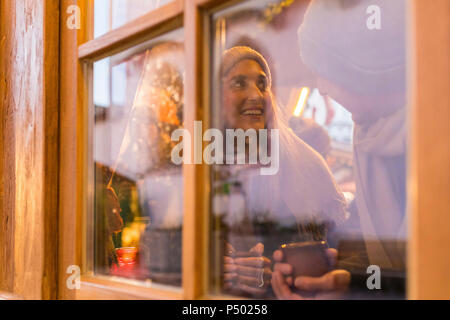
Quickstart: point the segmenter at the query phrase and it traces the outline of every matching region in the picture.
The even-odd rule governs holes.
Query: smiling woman
[[[221,95],[222,99],[224,122],[225,128],[240,128],[244,130],[251,128],[257,130],[267,128],[267,123],[273,115],[272,114],[270,90],[271,84],[271,77],[270,70],[264,58],[257,52],[247,47],[242,46],[231,49],[225,53],[222,62],[222,67],[220,74],[222,81],[222,90]]]
[[[299,138],[287,127],[272,92],[272,74],[265,58],[257,51],[247,46],[236,46],[226,50],[223,54],[219,71],[221,104],[219,110],[214,110],[221,120],[219,127],[227,131],[231,129],[250,130],[276,129],[280,138],[277,146],[270,144],[268,148],[272,154],[279,151],[279,169],[268,176],[259,176],[256,170],[259,166],[237,165],[215,166],[216,174],[214,181],[217,188],[213,196],[213,213],[224,233],[226,250],[223,254],[223,276],[223,288],[229,293],[262,297],[270,297],[271,261],[273,250],[285,242],[303,240],[325,240],[328,229],[341,221],[344,213],[344,200],[322,158]],[[284,230],[280,234],[270,223]],[[251,151],[249,140],[247,153]],[[228,190],[222,193],[219,189]]]
[[[0,0],[0,299],[220,299],[240,297],[291,299],[369,299],[450,299],[450,263],[449,140],[450,0],[395,0],[94,0]],[[238,140],[250,154],[255,150],[280,156],[275,174],[262,175],[263,166],[243,164],[172,163],[171,152],[179,141],[171,140],[172,134],[183,127],[192,136],[199,130],[198,121],[203,121],[195,151],[217,157],[211,145],[226,148],[226,130],[244,133]],[[275,314],[269,304],[229,304],[221,312],[211,301],[206,308],[187,302],[187,308],[165,308],[165,312],[200,314]],[[279,134],[279,153],[273,141],[254,143],[244,129]],[[80,13],[80,29],[73,19],[75,5]],[[102,36],[93,32],[100,23]]]

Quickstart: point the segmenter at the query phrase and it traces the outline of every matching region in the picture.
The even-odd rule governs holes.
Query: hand
[[[293,280],[292,275],[293,267],[286,263],[282,263],[283,257],[282,251],[278,250],[274,252],[274,259],[277,263],[275,264],[271,282],[274,292],[278,299],[287,300],[297,300],[310,299],[292,291],[290,287],[294,286],[296,289],[308,292],[314,293],[313,299],[337,299],[342,296],[348,288],[350,281],[350,273],[345,270],[334,270],[327,273],[320,277],[312,277],[300,276]],[[334,249],[327,249],[327,256],[332,267],[336,266],[337,260],[337,251]]]
[[[261,296],[265,294],[270,283],[271,279],[271,273],[270,266],[271,262],[268,258],[263,256],[264,247],[263,243],[259,243],[243,256],[239,256],[234,248],[229,244],[227,244],[227,254],[229,255],[224,257],[224,287],[233,291],[236,290],[251,294],[255,296]]]

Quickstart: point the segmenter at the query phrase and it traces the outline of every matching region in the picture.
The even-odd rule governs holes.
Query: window
[[[370,294],[366,282],[370,265],[376,265],[383,274],[381,287],[385,298],[404,297],[405,291],[406,200],[406,113],[406,3],[389,4],[380,9],[384,13],[383,29],[377,31],[376,7],[371,15],[363,2],[337,1],[329,3],[318,1],[309,7],[307,1],[246,1],[214,13],[211,17],[212,51],[212,125],[225,133],[230,129],[278,131],[279,140],[272,140],[274,133],[269,133],[271,146],[271,164],[277,163],[274,173],[265,175],[260,163],[218,160],[212,168],[212,263],[214,267],[211,282],[212,291],[253,298],[280,298],[277,288],[271,285],[276,249],[284,254],[282,262],[292,264],[295,276],[320,276],[331,270],[345,270],[344,279],[351,279],[351,291],[339,298],[349,299]],[[245,160],[256,152],[261,158],[262,136],[254,139],[256,145],[252,152],[252,139],[249,133],[245,146]],[[299,289],[291,297],[321,295]]]
[[[340,298],[366,297],[367,261],[381,267],[384,298],[403,298],[405,293],[404,249],[410,239],[404,228],[406,213],[405,186],[409,128],[405,121],[408,115],[406,97],[406,11],[393,6],[382,7],[382,29],[378,27],[377,8],[362,8],[358,1],[337,1],[326,8],[308,8],[309,1],[183,1],[173,0],[140,19],[124,22],[121,28],[108,29],[106,36],[83,42],[88,36],[80,30],[79,62],[92,66],[79,73],[77,93],[66,91],[63,102],[77,101],[77,125],[80,135],[65,135],[62,140],[78,152],[74,186],[61,185],[63,197],[76,199],[73,210],[69,201],[63,201],[62,225],[75,227],[67,234],[61,233],[69,250],[62,251],[63,268],[75,263],[83,266],[82,289],[77,297],[169,297],[193,299],[230,295],[253,298],[295,298],[298,291],[287,297],[279,296],[271,284],[275,260],[272,254],[284,244],[284,257],[294,265],[297,257],[315,262],[307,265],[298,262],[299,272],[327,272],[331,266],[352,272],[351,294]],[[260,166],[210,163],[173,165],[168,160],[166,151],[173,148],[172,140],[161,143],[176,128],[185,128],[194,136],[195,121],[202,121],[203,130],[216,129],[226,138],[226,129],[274,129],[279,129],[279,169],[275,174],[261,175]],[[164,107],[167,112],[153,112],[139,104],[147,57],[160,47],[182,44],[185,62],[182,88],[184,101],[181,116],[178,108]],[[164,224],[157,212],[179,213],[182,205],[182,233],[175,232],[170,244],[181,244],[181,255],[169,250],[180,264],[182,275],[176,282],[166,281],[144,265],[147,230]],[[248,87],[269,98],[253,101],[250,109],[234,113]],[[120,227],[115,232],[106,232],[105,198]],[[256,270],[244,269],[244,276],[226,264],[247,261],[259,261]],[[224,57],[238,46],[237,56],[253,57],[232,62],[223,75]],[[167,210],[167,198],[146,204],[145,195],[169,195],[177,202]],[[210,130],[199,145],[206,147],[217,140]],[[346,23],[348,14],[358,16],[358,29]],[[277,117],[270,128],[265,118],[270,112]],[[269,147],[267,169],[277,153]],[[382,213],[376,221],[366,219],[374,213]],[[73,67],[63,74],[76,78]],[[244,140],[244,152],[252,139],[248,136]],[[373,140],[375,132],[388,135]],[[377,147],[391,154],[376,154]],[[158,179],[157,189],[153,189],[152,179]],[[381,113],[380,123],[371,121]],[[173,285],[162,289],[156,283]],[[165,90],[171,98],[176,90]],[[171,67],[161,67],[173,75]],[[210,153],[209,161],[220,153]],[[366,58],[377,65],[366,65]],[[162,123],[170,123],[166,132]],[[156,245],[153,253],[164,247]],[[62,114],[66,124],[69,116]],[[146,131],[157,133],[149,137]]]
[[[172,1],[173,0],[94,0],[94,38],[96,38],[103,35],[109,31],[117,28],[141,16],[146,13],[156,9]]]
[[[181,286],[181,247],[183,211],[183,179],[181,167],[171,163],[171,150],[177,144],[171,141],[172,133],[183,126],[184,84],[184,51],[182,30],[177,30],[147,43],[93,63],[93,103],[95,119],[93,134],[93,150],[95,193],[93,223],[93,274],[107,275],[176,286]]]

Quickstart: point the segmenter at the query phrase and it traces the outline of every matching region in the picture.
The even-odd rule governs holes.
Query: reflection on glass
[[[405,291],[405,262],[406,222],[405,199],[406,115],[405,90],[406,84],[405,19],[406,1],[324,0],[298,1],[249,1],[212,14],[213,39],[212,126],[223,131],[227,129],[279,129],[279,170],[275,175],[261,176],[257,165],[214,165],[212,179],[212,263],[211,288],[213,292],[249,297],[289,299],[310,298],[370,298],[374,292],[385,298],[403,298]],[[380,280],[373,278],[373,286],[367,286],[369,265],[378,265],[383,276]],[[286,268],[291,271],[289,275],[278,272]],[[377,27],[381,11],[382,29]],[[251,151],[247,142],[246,156]]]
[[[183,204],[182,176],[181,167],[173,164],[169,157],[174,145],[170,138],[173,131],[183,126],[184,54],[181,31],[177,31],[163,38],[155,40],[148,45],[135,48],[100,61],[94,64],[94,92],[93,97],[95,108],[94,141],[95,183],[94,226],[94,273],[115,276],[181,286],[181,243]]]
[[[137,18],[146,13],[156,9],[174,0],[94,0],[94,38],[98,37],[108,32],[109,31],[117,28],[132,20]]]

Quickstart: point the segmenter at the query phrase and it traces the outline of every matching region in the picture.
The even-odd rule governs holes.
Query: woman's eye
[[[267,84],[265,80],[259,80],[258,83],[258,87],[262,92],[266,91],[267,87]]]
[[[246,84],[246,82],[245,81],[241,79],[236,79],[238,80],[234,80],[231,84],[231,87],[236,88],[240,88],[238,89],[245,88]]]

